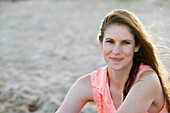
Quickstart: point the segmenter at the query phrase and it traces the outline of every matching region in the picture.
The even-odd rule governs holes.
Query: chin
[[[108,62],[108,67],[113,70],[116,71],[124,70],[129,69],[132,65],[131,66],[132,62],[129,63],[121,63],[115,64],[111,63],[109,64]]]
[[[113,65],[108,65],[109,68],[115,71],[118,71],[123,69],[123,67],[119,65],[115,65],[111,64]]]

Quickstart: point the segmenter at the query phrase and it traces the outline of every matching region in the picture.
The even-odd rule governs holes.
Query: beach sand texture
[[[77,79],[77,78],[93,71],[97,69],[101,66],[105,65],[102,55],[98,45],[97,36],[99,27],[102,19],[107,13],[114,9],[121,8],[126,9],[136,14],[149,31],[159,51],[160,58],[168,69],[170,68],[170,31],[170,0],[50,0],[24,0],[13,2],[9,0],[0,0],[0,113],[54,113],[58,108],[62,102],[68,90]],[[96,107],[93,103],[89,103],[82,109],[81,113],[96,113]]]

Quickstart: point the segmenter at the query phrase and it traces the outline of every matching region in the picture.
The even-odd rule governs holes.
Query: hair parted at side
[[[166,102],[168,110],[169,113],[170,113],[170,88],[168,84],[168,78],[166,74],[166,71],[164,67],[156,55],[155,48],[152,42],[145,32],[141,23],[137,17],[132,13],[125,10],[119,9],[114,10],[106,15],[101,24],[100,29],[98,36],[99,41],[102,43],[103,41],[105,30],[106,30],[108,26],[115,24],[121,24],[125,25],[130,28],[131,32],[134,36],[135,42],[135,46],[140,46],[140,47],[139,51],[134,53],[133,62],[132,68],[129,74],[129,77],[124,87],[123,94],[124,92],[124,99],[125,99],[136,77],[138,70],[140,64],[143,63],[143,64],[151,66],[157,74],[159,78],[164,94],[166,98]]]

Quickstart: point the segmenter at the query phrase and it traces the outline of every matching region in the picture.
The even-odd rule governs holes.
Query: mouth
[[[115,62],[119,62],[123,60],[123,58],[118,58],[110,57],[111,60]]]

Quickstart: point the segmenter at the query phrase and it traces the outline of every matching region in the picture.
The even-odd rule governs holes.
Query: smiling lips
[[[123,60],[123,58],[118,58],[110,57],[111,60],[115,62],[119,62]]]

